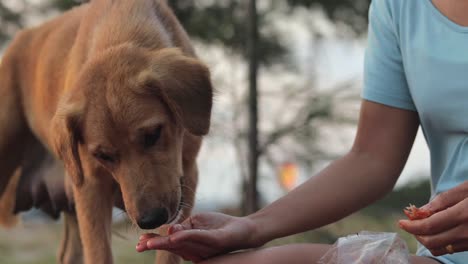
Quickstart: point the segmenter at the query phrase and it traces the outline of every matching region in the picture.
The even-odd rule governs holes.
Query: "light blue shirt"
[[[366,53],[363,98],[367,100],[395,107],[418,112],[425,137],[430,150],[431,162],[432,197],[468,180],[468,28],[456,24],[443,15],[429,0],[374,0],[371,5],[368,44]],[[436,258],[445,263],[468,264],[468,252],[465,252]],[[417,255],[431,256],[430,252],[421,246],[418,250]]]

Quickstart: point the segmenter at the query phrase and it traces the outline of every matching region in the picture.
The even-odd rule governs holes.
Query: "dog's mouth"
[[[184,193],[182,190],[182,189],[184,185],[184,176],[180,177],[180,183],[179,181],[181,192],[181,197],[177,207],[176,211],[173,215],[167,222],[167,224],[173,224],[178,222],[182,216],[182,208],[185,203],[184,197]]]
[[[172,217],[172,218],[167,221],[167,224],[173,224],[177,223],[180,219],[182,215],[181,205],[180,203],[176,211],[176,212]]]
[[[160,227],[164,227],[166,225],[172,225],[178,223],[183,220],[184,216],[184,208],[187,208],[186,199],[182,190],[184,187],[184,181],[182,176],[179,180],[179,186],[177,186],[178,190],[174,188],[170,196],[168,195],[166,199],[167,203],[165,204],[160,204],[161,208],[156,208],[155,212],[149,211],[150,213],[148,215],[141,218],[133,218],[131,214],[129,214],[131,221],[135,224],[140,228],[146,230],[152,229],[157,231]],[[165,219],[160,219],[159,215],[161,210],[164,210],[166,215]],[[175,198],[179,195],[179,199]],[[163,221],[158,222],[158,219]]]

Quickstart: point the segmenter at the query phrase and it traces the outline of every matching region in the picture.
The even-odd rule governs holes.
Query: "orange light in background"
[[[287,162],[282,165],[280,169],[279,180],[282,187],[287,191],[289,191],[293,189],[297,186],[298,174],[298,168],[296,164],[291,162]]]

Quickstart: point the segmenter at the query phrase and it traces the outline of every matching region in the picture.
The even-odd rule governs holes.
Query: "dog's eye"
[[[102,162],[109,163],[114,163],[116,162],[116,158],[109,154],[102,152],[98,151],[98,152],[93,153],[93,156],[97,159]]]
[[[161,135],[162,130],[162,126],[158,126],[157,128],[152,131],[148,133],[145,133],[143,139],[143,145],[145,148],[149,148],[155,145],[159,139]]]

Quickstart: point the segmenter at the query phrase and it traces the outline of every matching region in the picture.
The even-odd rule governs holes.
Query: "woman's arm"
[[[193,216],[180,225],[175,225],[169,230],[170,236],[164,237],[153,235],[143,235],[136,250],[161,249],[171,251],[195,262],[217,255],[236,250],[259,246],[273,239],[320,227],[338,220],[362,208],[380,198],[392,189],[405,164],[415,138],[419,124],[419,120],[416,112],[398,109],[363,100],[357,134],[353,147],[344,157],[333,162],[321,172],[288,194],[258,212],[246,217],[233,217],[221,214],[206,213]]]
[[[338,220],[366,206],[382,197],[392,189],[404,166],[411,149],[419,124],[419,120],[416,112],[398,109],[363,100],[357,134],[352,149],[343,157],[335,161],[318,174],[285,196],[255,214],[248,216],[255,224],[254,240],[265,242],[280,237],[320,227]]]

